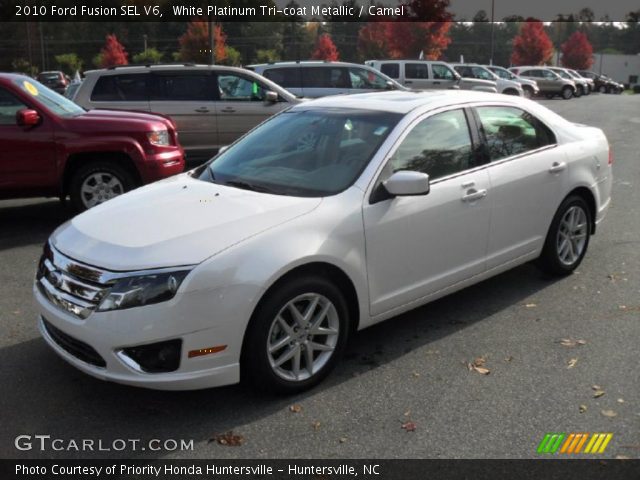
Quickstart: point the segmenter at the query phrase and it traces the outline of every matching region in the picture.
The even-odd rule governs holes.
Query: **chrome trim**
[[[125,365],[138,373],[147,374],[137,362],[124,353],[122,349],[115,352],[116,355]]]
[[[81,300],[58,290],[50,283],[46,277],[39,278],[39,290],[55,305],[83,319],[87,318],[95,308],[95,305],[81,301]]]

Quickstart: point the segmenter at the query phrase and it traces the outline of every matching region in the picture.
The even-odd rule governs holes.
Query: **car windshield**
[[[37,102],[45,107],[54,114],[64,117],[70,117],[79,115],[85,112],[84,109],[61,95],[55,92],[36,81],[25,77],[14,80],[14,83],[24,92],[33,98]]]
[[[352,185],[402,116],[387,112],[337,108],[339,109],[299,109],[283,112],[265,123],[215,158],[198,174],[201,180],[252,190],[282,195],[310,197],[319,197],[337,194]]]

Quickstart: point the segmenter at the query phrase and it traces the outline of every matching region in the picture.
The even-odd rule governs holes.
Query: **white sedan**
[[[534,259],[550,274],[569,275],[582,261],[590,240],[610,204],[612,160],[607,140],[600,129],[571,123],[537,103],[522,98],[462,91],[410,92],[398,91],[326,98],[297,105],[260,125],[211,161],[193,171],[137,189],[79,215],[55,231],[45,247],[33,291],[40,311],[39,326],[44,339],[65,360],[91,376],[120,383],[159,389],[197,389],[236,383],[242,378],[259,387],[286,392],[300,391],[319,382],[335,365],[352,333]]]

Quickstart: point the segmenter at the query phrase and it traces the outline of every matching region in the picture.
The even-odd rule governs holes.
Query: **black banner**
[[[222,480],[246,478],[251,479],[288,480],[297,479],[330,479],[343,480],[356,478],[365,479],[396,480],[428,479],[465,480],[531,479],[540,480],[569,479],[592,480],[640,480],[640,460],[394,460],[212,460],[92,460],[0,460],[0,476],[1,480],[16,479],[190,479],[217,479]]]

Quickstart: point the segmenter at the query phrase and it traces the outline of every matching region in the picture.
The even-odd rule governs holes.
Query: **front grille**
[[[48,322],[45,318],[41,318],[46,331],[51,338],[56,344],[69,353],[80,360],[92,365],[103,368],[106,367],[106,363],[99,353],[89,345],[66,334]]]
[[[62,254],[47,244],[39,265],[36,280],[39,291],[58,307],[82,319],[87,318],[96,308],[99,303],[106,294],[110,286],[113,282],[108,272],[82,264]]]

